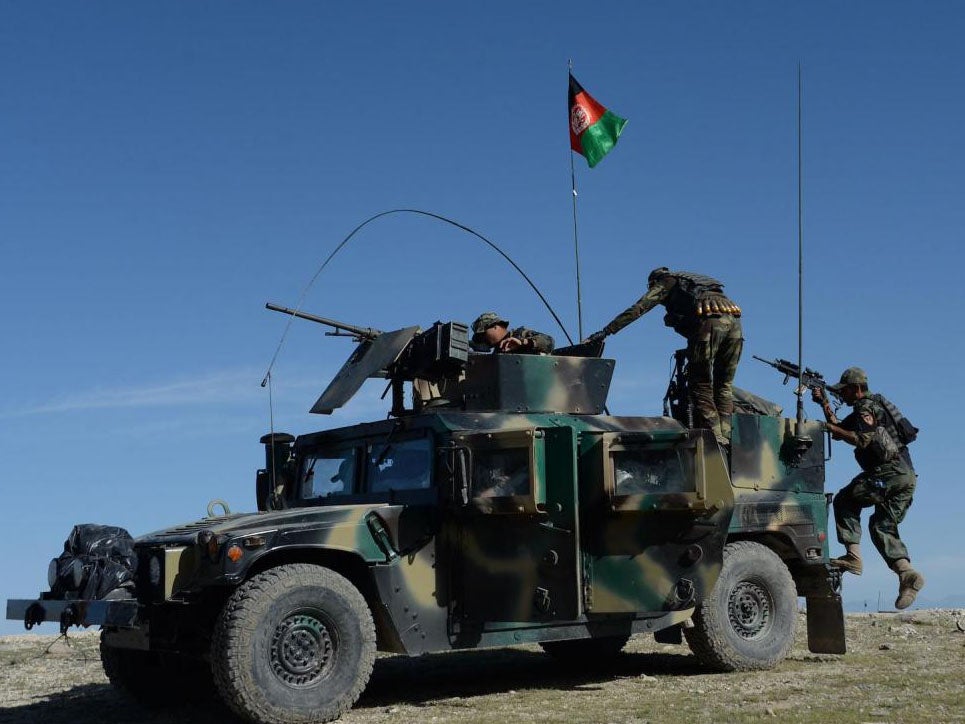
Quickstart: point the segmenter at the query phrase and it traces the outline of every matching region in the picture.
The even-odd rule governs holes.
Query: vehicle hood
[[[193,522],[152,532],[139,537],[134,541],[138,545],[181,545],[194,543],[200,530],[209,530],[217,535],[231,537],[292,529],[319,529],[350,525],[359,525],[370,511],[391,506],[384,504],[366,504],[299,508],[277,511],[270,511],[207,517]]]

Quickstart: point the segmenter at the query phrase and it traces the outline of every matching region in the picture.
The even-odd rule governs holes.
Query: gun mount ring
[[[216,517],[214,511],[219,505],[222,509],[222,517],[231,515],[230,508],[226,501],[219,499],[212,499],[207,506],[207,517]]]

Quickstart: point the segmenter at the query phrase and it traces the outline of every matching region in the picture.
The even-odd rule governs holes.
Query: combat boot
[[[863,567],[859,544],[846,544],[846,555],[831,560],[830,564],[835,567],[856,575],[862,575]]]
[[[900,559],[893,564],[893,570],[899,575],[899,589],[898,596],[895,602],[895,609],[902,610],[908,608],[915,600],[918,592],[924,587],[925,581],[924,576],[912,568],[908,559]]]

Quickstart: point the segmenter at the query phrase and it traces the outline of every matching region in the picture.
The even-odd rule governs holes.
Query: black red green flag
[[[575,78],[570,73],[568,100],[571,148],[585,157],[590,168],[594,167],[615,145],[627,121],[608,110],[587,93]]]

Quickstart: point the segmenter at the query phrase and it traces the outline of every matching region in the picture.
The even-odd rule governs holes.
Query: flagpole
[[[578,238],[577,213],[577,198],[578,194],[575,181],[575,175],[574,152],[572,148],[570,150],[571,174],[572,202],[573,206],[573,227],[575,258],[576,276],[577,309],[578,315],[578,337],[581,341],[584,339],[582,323],[582,308],[581,285],[580,264]],[[568,73],[572,75],[573,64],[571,58],[568,62]]]

